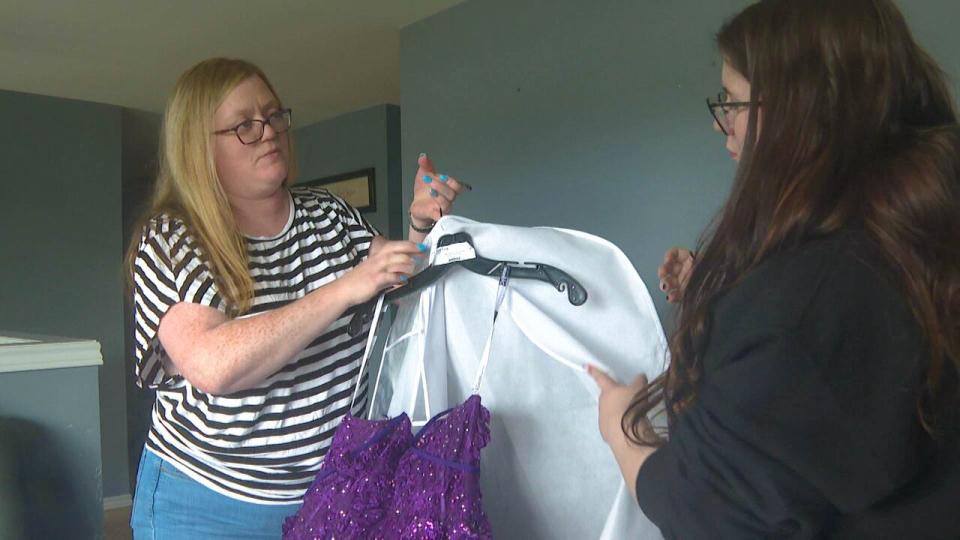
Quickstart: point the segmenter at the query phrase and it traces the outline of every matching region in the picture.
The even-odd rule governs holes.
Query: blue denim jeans
[[[141,457],[131,517],[131,525],[135,540],[170,540],[229,539],[234,540],[249,539],[264,540],[281,538],[283,519],[297,512],[300,505],[262,505],[236,500],[212,490],[190,478],[170,464],[145,448]]]

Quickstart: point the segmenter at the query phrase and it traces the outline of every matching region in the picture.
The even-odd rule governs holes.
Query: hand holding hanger
[[[477,254],[470,236],[464,232],[441,236],[437,241],[436,250],[449,249],[458,251],[458,256],[452,260],[442,263],[436,262],[411,278],[404,284],[385,293],[385,301],[389,303],[435,282],[453,268],[459,266],[477,274],[499,279],[504,266],[510,266],[512,278],[541,281],[552,285],[557,291],[566,293],[569,301],[572,305],[579,306],[587,301],[587,292],[579,282],[564,271],[549,265],[538,263],[528,263],[487,259]],[[359,335],[363,330],[363,324],[371,320],[373,314],[370,309],[375,300],[370,300],[367,307],[360,308],[349,324],[349,332],[351,336]],[[443,260],[438,255],[435,260]]]
[[[415,257],[425,252],[427,246],[407,241],[384,241],[376,250],[371,250],[371,255],[356,266],[333,284],[340,285],[348,296],[349,305],[357,305],[375,299],[376,295],[386,289],[400,285],[406,282],[415,270]]]
[[[412,232],[411,239],[418,240],[416,236],[428,233],[436,222],[445,215],[451,215],[453,208],[453,203],[459,195],[472,189],[470,185],[445,174],[438,173],[431,159],[425,154],[420,154],[418,161],[418,169],[414,182],[414,196],[410,207],[409,214]]]

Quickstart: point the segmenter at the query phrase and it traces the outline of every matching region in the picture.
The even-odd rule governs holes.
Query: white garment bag
[[[614,457],[598,433],[597,387],[584,368],[589,362],[625,382],[642,372],[651,380],[665,370],[668,352],[664,335],[648,291],[627,258],[610,242],[581,232],[549,228],[525,228],[478,223],[451,215],[440,220],[425,242],[431,247],[430,262],[439,263],[451,256],[450,249],[434,247],[441,236],[461,232],[469,233],[477,254],[489,259],[548,264],[568,273],[586,289],[589,299],[578,307],[549,283],[530,279],[510,279],[500,309],[479,394],[491,414],[491,442],[481,456],[483,502],[497,539],[661,539],[658,529],[646,519],[626,489]],[[482,353],[491,329],[499,275],[482,276],[456,266],[437,282],[401,299],[385,341],[370,408],[372,418],[392,417],[407,411],[416,425],[423,425],[432,416],[467,399],[473,389]]]

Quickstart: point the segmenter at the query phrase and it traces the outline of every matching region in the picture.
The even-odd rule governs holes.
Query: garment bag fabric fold
[[[425,241],[431,248],[431,261],[438,261],[437,239],[445,235],[463,232],[470,236],[477,254],[491,260],[548,264],[569,274],[587,290],[588,300],[578,307],[549,283],[531,279],[511,279],[496,323],[489,362],[479,392],[492,415],[490,444],[483,452],[481,479],[484,502],[495,537],[538,539],[632,538],[658,539],[662,536],[630,497],[613,456],[598,432],[597,387],[584,368],[589,363],[625,382],[642,373],[651,380],[665,370],[668,360],[667,343],[648,290],[625,255],[609,241],[582,232],[545,227],[529,228],[479,223],[455,216],[442,217]],[[393,417],[403,412],[410,414],[415,426],[439,412],[464,401],[472,391],[483,349],[492,325],[499,275],[483,276],[457,266],[436,282],[401,299],[385,340],[374,395],[369,414],[373,418]]]

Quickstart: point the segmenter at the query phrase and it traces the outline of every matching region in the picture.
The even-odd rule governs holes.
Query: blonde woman
[[[347,322],[359,305],[409,276],[424,245],[418,244],[441,213],[447,214],[464,185],[445,175],[436,175],[428,158],[421,156],[411,208],[409,241],[386,241],[356,210],[324,189],[292,187],[291,115],[261,69],[245,61],[217,58],[194,65],[180,77],[166,107],[162,137],[161,169],[150,209],[143,216],[141,234],[132,240],[127,259],[133,282],[137,383],[158,391],[151,426],[140,464],[131,523],[136,538],[279,538],[283,518],[295,512],[323,459],[332,434],[349,408],[351,393],[360,384],[359,410],[365,404],[366,382],[358,372],[364,341],[346,333]]]

